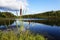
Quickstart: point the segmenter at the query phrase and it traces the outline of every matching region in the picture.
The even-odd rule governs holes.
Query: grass
[[[40,34],[34,35],[35,34],[28,32],[30,31],[22,32],[20,31],[18,34],[14,33],[15,32],[11,30],[7,32],[4,32],[0,30],[0,40],[47,40],[47,39],[43,37],[45,36],[39,35]]]

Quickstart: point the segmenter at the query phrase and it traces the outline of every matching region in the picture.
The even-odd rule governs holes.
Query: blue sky
[[[19,10],[20,5],[19,7],[19,5],[22,4],[24,9],[26,12],[22,14],[34,14],[43,12],[55,10],[53,11],[58,10],[60,10],[60,0],[22,0],[24,1],[20,0],[16,1],[18,0],[0,0],[0,10],[1,12],[3,7],[4,9],[2,10],[7,11],[5,10],[10,9],[8,10],[12,12],[15,14],[17,14],[13,11],[11,10]],[[6,8],[7,8],[8,9],[6,9]],[[26,11],[26,9],[27,9],[27,10]],[[19,14],[19,11],[18,12]]]
[[[30,11],[29,9],[30,13],[36,13],[49,11],[56,10],[60,10],[60,0],[28,0],[29,6]]]

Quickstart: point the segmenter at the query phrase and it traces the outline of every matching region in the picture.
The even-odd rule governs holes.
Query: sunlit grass
[[[7,32],[0,31],[0,40],[46,40],[46,38],[44,38],[44,36],[38,34],[36,35],[32,33],[28,32],[30,31],[22,32],[20,30],[20,32],[16,34],[17,33],[13,33],[15,32],[11,30]]]

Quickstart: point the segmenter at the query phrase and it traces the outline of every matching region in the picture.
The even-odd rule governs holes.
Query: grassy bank
[[[30,31],[22,32],[17,33],[19,34],[13,33],[15,32],[11,30],[7,32],[0,31],[0,40],[47,40],[47,39],[43,37],[45,36],[39,35],[40,34],[34,35],[35,34],[28,32]]]

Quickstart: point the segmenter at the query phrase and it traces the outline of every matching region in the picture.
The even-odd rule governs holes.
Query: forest
[[[16,17],[13,13],[9,12],[0,12],[0,18],[11,18]]]
[[[25,15],[21,17],[26,18],[60,18],[60,10],[56,11],[50,11],[42,13],[39,13],[31,15]]]

